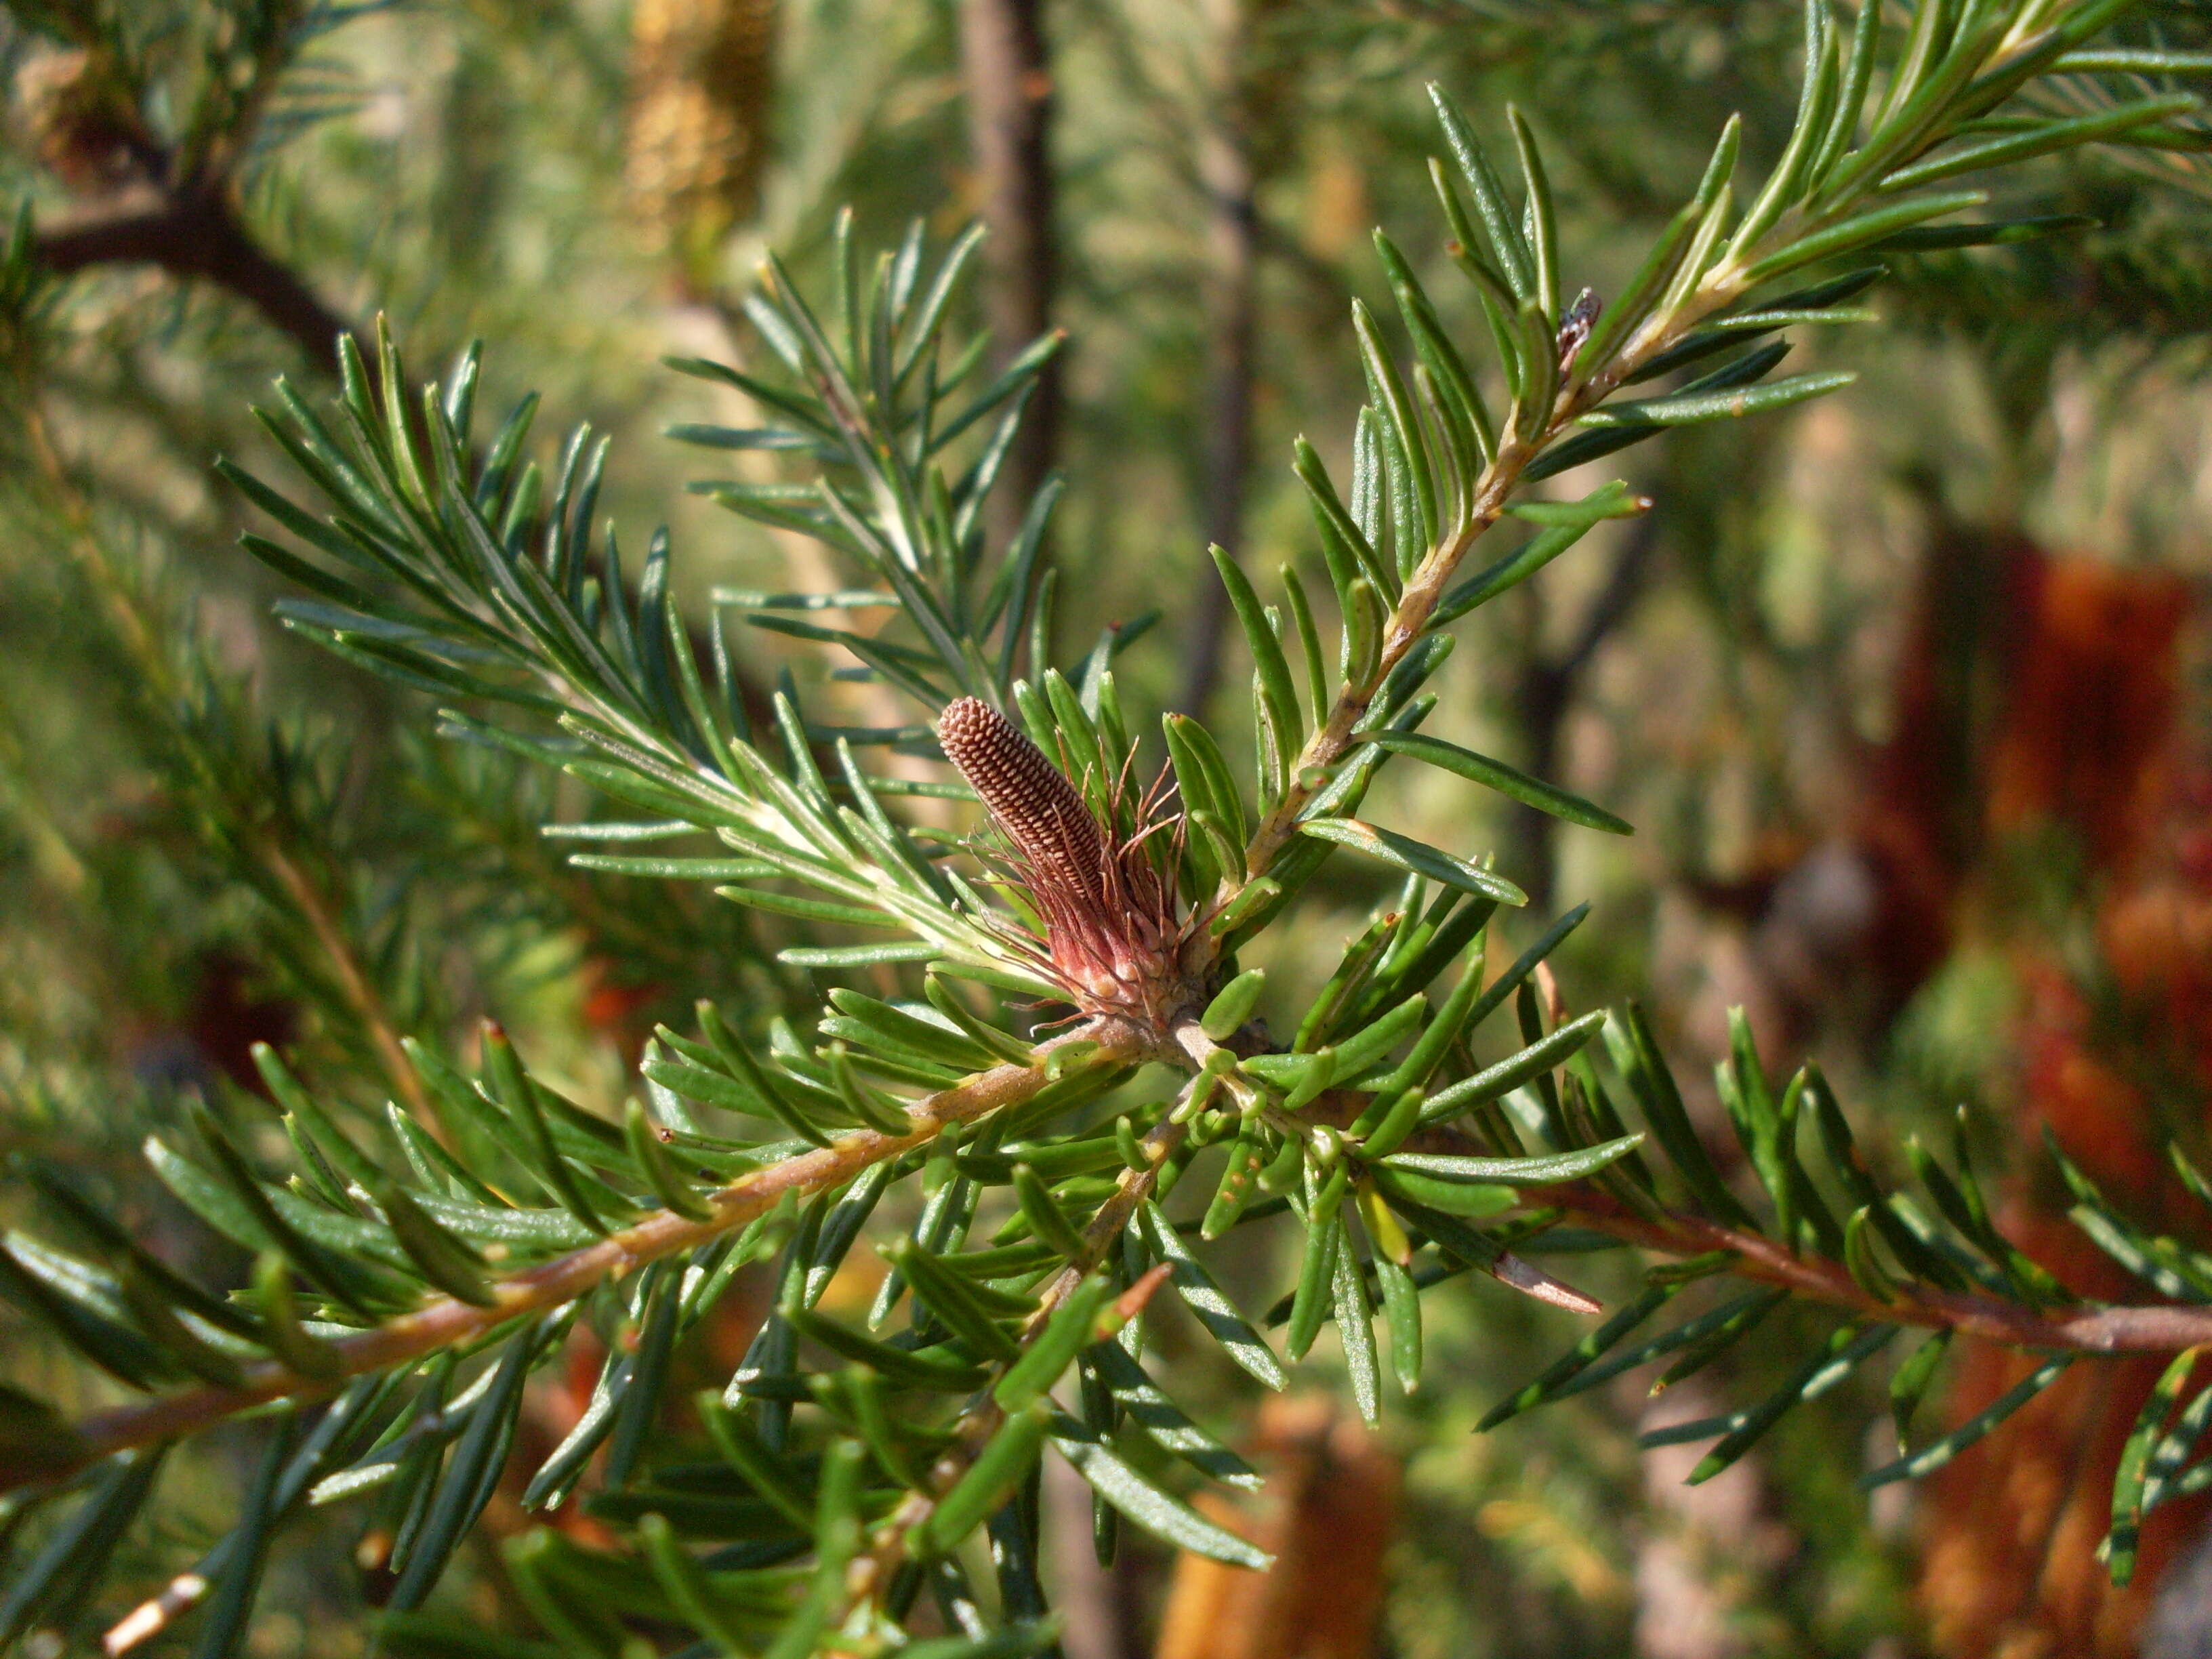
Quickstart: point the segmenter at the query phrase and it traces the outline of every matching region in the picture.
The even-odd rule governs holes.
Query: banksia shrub
[[[1486,1279],[1583,1322],[1481,1419],[1486,1428],[1652,1364],[1664,1387],[1755,1348],[1761,1382],[1716,1413],[1644,1437],[1702,1446],[1692,1482],[1729,1470],[1802,1406],[1886,1371],[1901,1442],[1859,1485],[1912,1480],[1963,1458],[2061,1376],[2150,1355],[2162,1369],[2114,1461],[2106,1569],[2128,1575],[2148,1516],[2204,1486],[2212,1261],[2053,1150],[2071,1226],[2130,1290],[2088,1299],[2008,1236],[1966,1131],[1887,1165],[1817,1066],[1778,1076],[1739,1018],[1705,1132],[1641,1008],[1573,1009],[1547,965],[1585,911],[1540,920],[1509,960],[1493,923],[1528,901],[1511,869],[1393,828],[1373,785],[1395,763],[1607,834],[1630,829],[1612,810],[1429,729],[1455,623],[1534,580],[1596,526],[1651,507],[1625,480],[1534,492],[1643,441],[1844,394],[1849,372],[1779,373],[1791,331],[1857,320],[1894,252],[2021,241],[2063,227],[1991,217],[1966,177],[2063,150],[2196,144],[2193,99],[2136,84],[2089,113],[2051,103],[2051,76],[2155,75],[2170,55],[2100,44],[2116,0],[1921,0],[1906,11],[1811,0],[1796,123],[1762,173],[1734,119],[1638,266],[1602,297],[1575,280],[1538,137],[1513,109],[1505,164],[1440,91],[1431,179],[1449,258],[1488,326],[1466,340],[1388,234],[1375,242],[1395,316],[1351,308],[1365,393],[1339,472],[1297,444],[1315,558],[1267,592],[1225,553],[1215,566],[1252,666],[1249,722],[1140,712],[1118,668],[1142,629],[1112,628],[1079,660],[1058,659],[1048,551],[1057,480],[1006,515],[986,513],[1054,335],[994,361],[955,333],[979,238],[913,229],[872,258],[849,214],[834,226],[819,293],[771,257],[744,306],[750,358],[670,366],[754,404],[757,424],[679,426],[676,438],[748,465],[694,487],[741,518],[821,543],[840,585],[803,593],[724,589],[686,615],[668,534],[622,537],[598,512],[607,449],[580,430],[555,455],[532,442],[533,398],[491,414],[477,351],[425,383],[387,331],[341,343],[330,398],[281,382],[259,416],[288,471],[219,465],[258,518],[244,544],[286,587],[277,616],[452,742],[559,781],[590,809],[503,843],[506,856],[658,883],[744,925],[641,1045],[617,1111],[592,1109],[526,1028],[410,1018],[365,992],[337,999],[392,1103],[372,1112],[294,1056],[257,1048],[258,1094],[183,1108],[144,1146],[152,1176],[224,1249],[187,1273],[58,1167],[26,1159],[17,1178],[41,1225],[0,1239],[0,1296],[116,1397],[79,1412],[12,1389],[0,1397],[0,1643],[92,1631],[82,1615],[111,1569],[147,1593],[104,1637],[118,1654],[192,1620],[201,1652],[240,1650],[265,1575],[308,1513],[357,1516],[381,1645],[424,1654],[1010,1656],[1051,1650],[1046,1460],[1089,1489],[1092,1549],[1109,1560],[1131,1531],[1249,1569],[1269,1559],[1192,1494],[1258,1475],[1198,1412],[1147,1323],[1176,1304],[1229,1374],[1279,1390],[1332,1328],[1351,1407],[1372,1425],[1435,1378],[1426,1327],[1438,1288]],[[1389,895],[1293,999],[1265,966],[1326,869],[1363,871]],[[245,1476],[212,1536],[148,1525],[177,1447],[234,1424]],[[762,632],[830,649],[906,717],[866,726],[758,666]],[[1954,1339],[2018,1352],[2016,1381],[1940,1433],[1920,1408]],[[336,930],[351,890],[257,831],[235,867]],[[485,1630],[440,1588],[471,1538],[492,1538],[526,1637]],[[148,649],[161,714],[216,756],[229,703]],[[1216,1241],[1270,1224],[1288,1266],[1265,1305],[1231,1297]],[[523,1432],[534,1377],[583,1357],[592,1381],[558,1437]],[[2,273],[13,326],[35,327],[44,283],[21,233]],[[1607,1254],[1630,1288],[1608,1304],[1531,1258]],[[252,772],[209,766],[204,796],[266,830]],[[59,515],[73,557],[109,569],[97,514]],[[2175,1146],[2173,1180],[2201,1207],[2212,1182]],[[766,1293],[733,1334],[738,1279]]]

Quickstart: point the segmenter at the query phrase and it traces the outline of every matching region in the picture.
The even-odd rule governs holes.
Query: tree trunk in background
[[[1049,329],[1059,261],[1054,216],[1055,191],[1049,155],[1052,82],[1039,0],[961,0],[961,54],[975,167],[976,204],[988,231],[985,307],[996,363],[1001,364]],[[1062,367],[1056,357],[1040,374],[1020,433],[988,505],[988,527],[994,544],[1010,540],[1057,455],[1062,411]]]
[[[1206,539],[1238,560],[1251,457],[1258,258],[1255,183],[1245,70],[1249,45],[1244,0],[1216,0],[1208,9],[1214,22],[1220,85],[1212,103],[1217,116],[1201,132],[1197,160],[1206,208],[1209,268],[1206,317],[1209,357],[1203,457],[1201,523]],[[1187,646],[1188,667],[1180,704],[1192,714],[1201,714],[1218,678],[1228,599],[1209,559],[1200,563]]]
[[[1400,1464],[1378,1438],[1323,1398],[1273,1397],[1261,1403],[1254,1449],[1268,1474],[1267,1487],[1256,1503],[1209,1492],[1198,1499],[1201,1511],[1273,1554],[1274,1566],[1260,1574],[1188,1553],[1178,1555],[1153,1659],[1369,1659],[1380,1650],[1388,1554],[1398,1531],[1401,1480]]]
[[[1522,745],[1522,765],[1534,776],[1555,783],[1565,723],[1579,693],[1584,674],[1604,641],[1627,619],[1649,585],[1659,544],[1660,516],[1649,510],[1632,524],[1601,589],[1589,605],[1570,647],[1557,658],[1547,658],[1533,647],[1509,695]],[[1511,861],[1504,872],[1528,893],[1532,915],[1547,911],[1555,886],[1558,820],[1531,807],[1515,806],[1508,837]]]

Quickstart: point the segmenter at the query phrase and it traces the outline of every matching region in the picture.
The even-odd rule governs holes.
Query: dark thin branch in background
[[[988,228],[984,301],[988,327],[1000,364],[1050,329],[1059,261],[1054,216],[1055,192],[1049,150],[1053,82],[1042,20],[1042,0],[962,0],[961,51],[980,215]],[[990,533],[999,545],[1009,541],[1058,453],[1062,410],[1062,368],[1057,357],[1046,365],[1031,395],[1023,428],[988,505]]]
[[[1588,608],[1571,646],[1555,659],[1532,653],[1510,692],[1513,713],[1523,744],[1522,765],[1534,776],[1556,777],[1565,720],[1580,692],[1584,675],[1605,641],[1628,619],[1650,582],[1660,541],[1658,514],[1649,511],[1632,522],[1601,589]],[[1516,850],[1512,874],[1538,911],[1548,905],[1553,884],[1558,819],[1531,808],[1516,806],[1510,843]]]
[[[1238,560],[1251,461],[1259,238],[1250,117],[1244,86],[1248,36],[1245,0],[1215,0],[1215,57],[1224,86],[1199,138],[1198,169],[1205,202],[1209,276],[1206,311],[1209,358],[1204,433],[1201,522],[1206,540]],[[1180,706],[1194,714],[1202,712],[1218,679],[1228,594],[1208,561],[1201,561],[1186,646],[1188,666]]]
[[[45,269],[62,276],[106,264],[148,264],[178,277],[209,280],[248,302],[273,326],[293,339],[318,372],[331,372],[336,337],[352,325],[323,303],[304,280],[264,247],[241,221],[227,191],[220,186],[170,191],[149,185],[135,187],[40,230],[35,240],[36,257]]]
[[[333,361],[334,341],[351,325],[327,307],[296,274],[267,251],[240,221],[230,203],[218,192],[174,198],[136,197],[58,224],[37,236],[37,256],[46,270],[65,276],[102,264],[153,264],[173,276],[210,280],[252,305],[268,322],[297,343],[308,361],[326,373]]]

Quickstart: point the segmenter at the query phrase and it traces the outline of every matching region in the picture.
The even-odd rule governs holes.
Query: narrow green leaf
[[[641,1294],[641,1310],[635,1328],[635,1342],[629,1379],[616,1400],[605,1473],[607,1486],[617,1489],[628,1484],[659,1415],[680,1329],[683,1278],[680,1263],[672,1261],[654,1264]]]
[[[1018,1412],[1045,1398],[1080,1352],[1098,1340],[1099,1320],[1117,1292],[1112,1279],[1094,1273],[1071,1292],[1027,1346],[1020,1358],[1006,1370],[994,1389],[994,1396],[1002,1409]],[[1106,1343],[1117,1354],[1121,1350]]]
[[[1601,312],[1572,363],[1571,374],[1577,380],[1585,380],[1602,368],[1650,312],[1654,300],[1669,286],[1694,236],[1731,179],[1741,143],[1741,118],[1732,113],[1723,127],[1697,192],[1661,232],[1644,261],[1615,298]]]
[[[1916,198],[1867,211],[1780,249],[1753,264],[1744,274],[1748,283],[1762,283],[1809,264],[1862,248],[1912,226],[1987,204],[1987,195],[1979,191],[1957,191]]]
[[[711,1003],[702,1001],[696,1007],[702,1027],[716,1054],[759,1103],[736,1109],[752,1112],[763,1107],[796,1134],[818,1147],[829,1145],[829,1136],[814,1123],[794,1088],[760,1062],[740,1034],[735,1031]],[[664,1079],[682,1093],[682,1087],[672,1079]]]
[[[1101,1498],[1138,1525],[1172,1547],[1255,1571],[1264,1571],[1273,1565],[1273,1558],[1199,1514],[1184,1503],[1157,1487],[1103,1445],[1055,1436],[1054,1444]]]
[[[495,1306],[498,1297],[484,1275],[483,1255],[449,1231],[397,1184],[384,1179],[368,1190],[403,1249],[431,1284],[456,1299],[480,1307]]]
[[[298,1407],[288,1405],[278,1413],[276,1430],[265,1443],[258,1469],[246,1490],[246,1501],[236,1527],[226,1540],[228,1547],[222,1571],[215,1578],[209,1607],[193,1651],[193,1659],[230,1659],[246,1638],[280,1510],[276,1493],[298,1435]]]
[[[1741,417],[1799,404],[1855,383],[1856,371],[1831,371],[1802,374],[1764,385],[1742,386],[1710,393],[1690,394],[1615,404],[1582,417],[1584,426],[1604,428],[1643,425],[1673,426]]]
[[[1340,1226],[1332,1279],[1332,1305],[1346,1360],[1347,1374],[1353,1397],[1364,1420],[1371,1428],[1380,1425],[1380,1368],[1372,1325],[1373,1315],[1366,1296],[1361,1263],[1352,1247],[1348,1229]]]
[[[1870,246],[1869,252],[1921,252],[1979,246],[2017,245],[2074,231],[2096,228],[2101,222],[2089,215],[2051,215],[2003,221],[1919,227],[1898,233]]]
[[[403,1613],[418,1607],[437,1583],[450,1559],[493,1494],[514,1436],[527,1373],[539,1353],[543,1326],[532,1325],[510,1336],[489,1389],[479,1400],[441,1477],[419,1533],[414,1539],[386,1605]]]
[[[699,1631],[723,1659],[750,1659],[752,1650],[726,1617],[703,1567],[686,1547],[665,1516],[653,1512],[639,1518],[637,1532],[646,1561],[682,1620]]]
[[[1556,327],[1559,316],[1557,216],[1550,186],[1533,132],[1517,106],[1509,104],[1506,109],[1525,183],[1525,207],[1523,220],[1530,236],[1534,295],[1541,313],[1550,325]]]
[[[334,1379],[343,1373],[341,1358],[330,1344],[304,1330],[290,1289],[290,1268],[283,1255],[273,1249],[262,1252],[257,1258],[252,1279],[254,1299],[261,1316],[262,1339],[273,1355],[295,1374],[309,1379]]]
[[[11,1581],[0,1601],[0,1649],[6,1649],[40,1622],[62,1624],[101,1580],[110,1557],[152,1492],[167,1448],[160,1446],[120,1454],[109,1460],[91,1484],[83,1499],[33,1558],[12,1566]]]
[[[1402,576],[1437,539],[1440,522],[1434,464],[1416,410],[1372,315],[1360,301],[1353,300],[1352,319],[1371,403],[1381,420],[1386,465],[1401,472],[1405,507],[1394,511],[1399,568]]]
[[[2165,1432],[2166,1422],[2193,1372],[2203,1350],[2191,1347],[2175,1356],[2145,1400],[2123,1449],[2115,1474],[2112,1498],[2112,1522],[2105,1546],[2105,1559],[2113,1584],[2124,1587],[2132,1579],[2143,1512],[2144,1486],[2154,1446]]]
[[[411,1294],[401,1295],[375,1268],[341,1256],[310,1238],[283,1214],[226,1132],[204,1104],[193,1101],[186,1112],[204,1146],[216,1161],[218,1176],[228,1195],[250,1216],[256,1245],[263,1241],[281,1252],[294,1268],[319,1290],[358,1314],[371,1317],[377,1304],[411,1300]],[[171,1159],[168,1172],[179,1174],[183,1160]]]
[[[1816,1],[1805,6],[1805,40],[1799,104],[1790,135],[1766,182],[1748,207],[1724,257],[1734,262],[1746,258],[1788,209],[1802,198],[1807,175],[1825,139],[1840,71],[1830,11]]]
[[[1027,1163],[1018,1163],[1012,1170],[1012,1181],[1021,1214],[1029,1221],[1032,1234],[1065,1261],[1078,1261],[1087,1254],[1084,1241],[1054,1198],[1044,1179]]]
[[[1009,1363],[1018,1358],[1018,1346],[980,1300],[979,1287],[913,1240],[906,1237],[884,1249],[883,1254],[906,1279],[915,1294],[961,1343],[979,1357]]]
[[[1209,1478],[1246,1490],[1258,1490],[1262,1484],[1256,1471],[1189,1418],[1156,1383],[1139,1362],[1116,1342],[1098,1342],[1085,1352],[1085,1364],[1092,1368],[1118,1410],[1146,1436]]]
[[[1424,1126],[1444,1122],[1468,1110],[1502,1097],[1534,1079],[1545,1075],[1581,1049],[1605,1025],[1607,1015],[1595,1011],[1567,1024],[1506,1059],[1434,1093],[1422,1106],[1419,1121]],[[1637,1136],[1609,1143],[1622,1147],[1622,1156],[1642,1139]],[[1562,1155],[1571,1159],[1588,1155],[1583,1152]],[[1541,1164],[1551,1160],[1537,1159],[1529,1162]]]
[[[1214,997],[1201,1014],[1201,1027],[1214,1042],[1224,1042],[1251,1018],[1267,982],[1264,969],[1249,969],[1231,980]]]
[[[1622,1041],[1614,1047],[1614,1056],[1638,1099],[1652,1133],[1701,1206],[1723,1224],[1758,1231],[1756,1223],[1728,1188],[1705,1150],[1639,1006],[1632,1000],[1619,1023]]]
[[[1864,1328],[1845,1327],[1832,1334],[1821,1352],[1804,1363],[1785,1384],[1760,1404],[1731,1418],[1731,1427],[1692,1471],[1685,1484],[1699,1485],[1731,1466],[1791,1408],[1830,1389],[1895,1336],[1898,1327],[1878,1324]]]
[[[1627,493],[1626,486],[1616,482],[1585,498],[1577,507],[1597,503],[1622,509],[1583,519],[1579,514],[1570,521],[1546,527],[1516,550],[1445,592],[1431,617],[1431,627],[1440,627],[1487,603],[1529,578],[1577,542],[1592,525],[1607,517],[1631,516],[1650,509],[1650,499]],[[1542,459],[1559,453],[1566,446],[1555,446]]]
[[[743,1412],[732,1409],[717,1390],[705,1390],[695,1397],[702,1420],[720,1455],[761,1498],[799,1529],[811,1533],[814,1521],[814,1504],[795,1471],[761,1437]]]
[[[1512,1188],[1498,1183],[1481,1184],[1437,1176],[1418,1170],[1396,1168],[1388,1159],[1373,1170],[1376,1187],[1391,1199],[1431,1208],[1448,1215],[1478,1218],[1496,1214],[1512,1206],[1519,1200]]]
[[[872,1087],[859,1076],[849,1050],[841,1042],[830,1045],[826,1056],[830,1079],[847,1111],[861,1124],[883,1134],[897,1137],[908,1133],[912,1123],[903,1106],[896,1099]],[[933,1073],[921,1074],[924,1086],[938,1087],[944,1082]]]
[[[1411,1395],[1419,1385],[1423,1366],[1423,1328],[1418,1287],[1411,1273],[1379,1249],[1372,1258],[1389,1334],[1391,1370],[1403,1394]]]
[[[624,1129],[632,1159],[640,1168],[662,1206],[687,1219],[703,1222],[714,1213],[691,1185],[663,1143],[663,1133],[637,1101],[633,1098],[625,1103]],[[674,1131],[665,1132],[672,1139]]]
[[[1650,1285],[1595,1329],[1589,1333],[1538,1376],[1492,1408],[1477,1424],[1477,1432],[1486,1431],[1503,1422],[1553,1398],[1686,1287],[1685,1282]]]
[[[1275,713],[1287,750],[1294,750],[1305,739],[1293,678],[1279,641],[1255,589],[1241,568],[1226,551],[1215,545],[1208,550],[1251,651],[1266,704]]]
[[[825,1023],[823,1033],[858,1042],[864,1036],[892,1054],[910,1053],[964,1074],[987,1069],[1004,1057],[999,1051],[979,1042],[965,1030],[950,1030],[936,1019],[867,996],[846,987],[830,990],[830,1002],[852,1024],[832,1031]]]
[[[502,1028],[487,1020],[481,1028],[484,1061],[492,1089],[499,1102],[524,1132],[530,1165],[575,1218],[588,1229],[604,1237],[610,1230],[577,1178],[577,1173],[556,1145],[541,1103]]]
[[[1041,1453],[1054,1411],[1048,1401],[1038,1399],[1009,1415],[953,1486],[935,1502],[926,1519],[908,1535],[915,1553],[925,1558],[949,1553],[995,1510],[1025,1478]]]
[[[2142,100],[2071,118],[2039,123],[2023,131],[1990,137],[1934,155],[1890,174],[1884,181],[1885,191],[1914,188],[1966,172],[2012,165],[2030,158],[2110,138],[2120,138],[2139,129],[2197,111],[2198,100],[2186,94]]]
[[[1633,834],[1633,827],[1626,821],[1572,793],[1498,762],[1441,739],[1418,733],[1385,732],[1369,734],[1365,740],[1388,750],[1409,757],[1470,780],[1550,815],[1574,823],[1620,835]]]
[[[1407,836],[1349,817],[1322,817],[1304,819],[1297,825],[1300,835],[1348,847],[1387,866],[1512,905],[1525,904],[1526,894],[1506,879]]]
[[[161,1350],[125,1320],[123,1305],[108,1296],[92,1297],[88,1287],[51,1270],[54,1262],[68,1260],[53,1252],[45,1252],[18,1234],[0,1238],[0,1293],[39,1324],[51,1328],[82,1356],[131,1389],[151,1389],[163,1376],[173,1374],[173,1364]]]
[[[1267,1158],[1267,1139],[1258,1114],[1244,1120],[1225,1163],[1215,1192],[1201,1220],[1200,1237],[1211,1242],[1233,1229],[1258,1194],[1257,1179]]]
[[[1501,183],[1478,140],[1437,85],[1431,82],[1428,88],[1449,149],[1473,196],[1492,254],[1509,283],[1516,303],[1529,297],[1534,291],[1533,255],[1522,236]]]
[[[1908,1451],[1911,1419],[1934,1378],[1937,1369],[1948,1350],[1954,1333],[1948,1328],[1936,1331],[1899,1365],[1891,1382],[1889,1392],[1899,1454]]]
[[[1562,1153],[1521,1158],[1500,1158],[1432,1154],[1395,1154],[1382,1160],[1379,1167],[1427,1174],[1448,1180],[1495,1182],[1516,1186],[1543,1185],[1582,1179],[1618,1161],[1644,1142],[1641,1133]]]
[[[1346,1245],[1339,1208],[1348,1182],[1348,1166],[1340,1163],[1323,1183],[1306,1217],[1305,1241],[1285,1338],[1286,1351],[1293,1359],[1302,1358],[1311,1346],[1328,1312],[1334,1281],[1336,1252]]]
[[[1968,1421],[1921,1451],[1861,1476],[1857,1484],[1862,1490],[1870,1490],[1900,1480],[1918,1479],[1942,1466],[1984,1437],[2056,1379],[2079,1355],[2062,1354],[2049,1359]]]
[[[1790,1291],[1776,1287],[1763,1287],[1731,1298],[1708,1311],[1627,1351],[1617,1352],[1588,1368],[1553,1390],[1549,1397],[1555,1400],[1582,1393],[1677,1351],[1686,1350],[1700,1368],[1756,1328],[1768,1314],[1789,1299]],[[1683,1379],[1673,1368],[1650,1385],[1650,1393],[1655,1396]]]
[[[1170,1283],[1202,1328],[1235,1363],[1267,1387],[1279,1390],[1287,1385],[1287,1376],[1267,1342],[1237,1310],[1184,1243],[1178,1231],[1154,1202],[1146,1201],[1139,1211],[1139,1224],[1145,1241],[1156,1257],[1169,1265]]]

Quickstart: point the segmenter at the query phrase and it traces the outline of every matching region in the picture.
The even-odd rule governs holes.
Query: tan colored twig
[[[1093,1024],[1042,1045],[1032,1064],[997,1066],[911,1105],[907,1132],[895,1135],[866,1131],[744,1176],[703,1199],[713,1212],[697,1222],[661,1210],[593,1243],[493,1284],[494,1304],[483,1307],[443,1297],[385,1325],[332,1341],[334,1374],[307,1378],[272,1360],[251,1366],[239,1386],[204,1388],[119,1407],[78,1423],[74,1458],[65,1468],[42,1468],[40,1479],[54,1479],[118,1451],[174,1438],[276,1399],[326,1395],[344,1379],[383,1369],[470,1340],[521,1316],[553,1309],[653,1261],[704,1244],[769,1212],[787,1192],[805,1196],[843,1184],[872,1165],[927,1143],[945,1128],[1028,1098],[1044,1085],[1050,1049],[1081,1040],[1099,1043],[1097,1065],[1127,1064],[1144,1056],[1133,1032]],[[0,1492],[25,1481],[0,1471]]]

